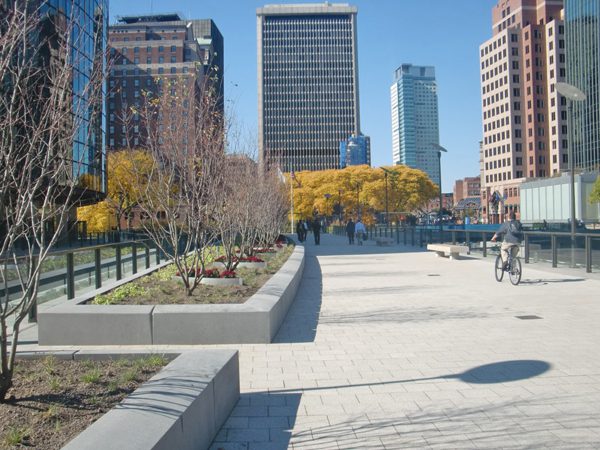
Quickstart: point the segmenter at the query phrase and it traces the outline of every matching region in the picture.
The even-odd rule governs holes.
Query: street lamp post
[[[437,150],[438,156],[438,160],[439,182],[439,209],[438,216],[440,231],[440,239],[442,238],[441,234],[443,229],[442,222],[442,207],[443,203],[442,184],[441,162],[441,158],[442,152],[447,152],[447,149],[438,144],[432,143],[433,147]]]
[[[389,217],[388,196],[388,175],[391,171],[383,167],[380,168],[384,171],[385,185],[385,223],[387,227],[389,224]]]
[[[568,136],[568,164],[570,175],[570,217],[571,225],[570,229],[571,249],[571,267],[575,267],[576,229],[576,216],[574,164],[573,145],[574,144],[572,128],[572,101],[582,101],[586,100],[586,94],[573,85],[563,82],[557,82],[555,86],[557,91],[567,100],[567,106],[568,114],[567,118]]]
[[[360,204],[359,200],[360,190],[360,184],[358,181],[356,184],[357,202],[357,221],[360,216]]]
[[[341,195],[343,191],[342,189],[338,190],[338,211],[339,223],[341,226],[342,222],[342,214],[341,199]]]
[[[329,208],[329,200],[332,196],[331,194],[327,193],[325,193],[324,196],[326,200],[326,209],[328,212]]]

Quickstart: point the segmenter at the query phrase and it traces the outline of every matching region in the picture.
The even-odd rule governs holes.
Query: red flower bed
[[[236,274],[235,271],[230,271],[226,270],[222,272],[221,271],[220,278],[236,278]]]
[[[258,262],[256,263],[264,262],[264,260],[255,256],[248,256],[250,257],[246,257],[240,258],[239,262]]]

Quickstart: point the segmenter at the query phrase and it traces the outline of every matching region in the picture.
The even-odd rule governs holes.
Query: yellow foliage
[[[372,168],[366,165],[350,166],[344,169],[335,169],[319,171],[305,171],[295,173],[296,179],[294,183],[294,211],[295,219],[311,218],[313,214],[332,215],[336,206],[341,203],[345,219],[358,216],[358,209],[365,224],[374,224],[376,213],[385,211],[385,196],[386,188],[385,171],[381,168]],[[396,215],[415,211],[437,195],[439,189],[424,172],[404,166],[384,167],[387,171],[388,210]],[[325,197],[329,193],[329,200]]]
[[[116,225],[116,222],[113,210],[105,200],[96,204],[77,208],[77,220],[87,222],[87,231],[93,233],[103,232],[108,231]]]
[[[108,188],[106,200],[97,204],[79,208],[77,213],[79,221],[86,221],[88,231],[93,232],[107,231],[115,226],[119,227],[119,219],[137,205],[141,194],[139,191],[143,185],[143,180],[150,172],[153,166],[153,159],[145,150],[123,150],[109,153],[107,158]]]

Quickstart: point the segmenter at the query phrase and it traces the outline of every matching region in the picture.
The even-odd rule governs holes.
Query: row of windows
[[[511,159],[509,158],[501,158],[503,159],[486,162],[485,165],[485,170],[490,170],[504,167],[511,166]],[[518,157],[517,160],[519,159]]]
[[[486,175],[486,183],[511,180],[512,176],[511,172],[505,172],[501,173],[496,173],[492,175]],[[521,171],[516,171],[516,173],[515,178],[519,178],[523,176]],[[521,176],[518,175],[521,174]]]
[[[134,47],[132,48],[124,47],[119,49],[119,52],[124,55],[131,53],[130,50],[132,50],[134,54],[140,53],[140,47]],[[165,47],[161,45],[157,47],[147,46],[146,49],[146,53],[151,53],[153,48],[158,48],[158,52],[164,52]],[[117,49],[113,47],[110,51],[111,56],[115,56],[117,52]],[[170,47],[170,52],[176,52],[178,47],[174,45]]]

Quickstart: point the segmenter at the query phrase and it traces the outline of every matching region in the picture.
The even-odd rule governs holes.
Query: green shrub
[[[143,287],[136,283],[132,282],[123,285],[116,288],[112,291],[106,294],[96,296],[92,303],[98,305],[109,305],[121,302],[127,298],[145,295],[148,291]]]

